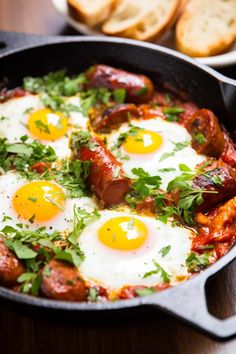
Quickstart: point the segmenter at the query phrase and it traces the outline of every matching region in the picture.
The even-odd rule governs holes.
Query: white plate
[[[67,0],[50,0],[54,6],[58,11],[60,13],[64,16],[69,24],[77,31],[86,35],[96,35],[101,36],[105,35],[100,32],[100,31],[87,26],[75,20],[69,15],[67,7]],[[236,42],[232,47],[227,53],[215,56],[200,58],[195,58],[202,63],[208,65],[212,67],[223,67],[231,65],[236,63]],[[173,31],[170,30],[157,42],[158,44],[175,50],[174,37]]]

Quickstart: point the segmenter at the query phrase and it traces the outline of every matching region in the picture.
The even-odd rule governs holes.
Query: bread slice
[[[177,49],[186,54],[191,56],[198,57],[212,56],[213,55],[219,54],[227,50],[236,38],[236,0],[190,0],[185,10],[182,14],[177,23],[176,30],[176,41]]]
[[[121,0],[67,0],[68,7],[70,15],[75,19],[80,22],[87,24],[89,26],[94,26],[98,25],[107,19],[114,10],[117,7]]]
[[[156,40],[158,38],[167,30],[171,27],[178,14],[178,7],[180,3],[180,0],[124,0],[121,4],[106,22],[102,25],[102,30],[105,34],[131,38],[146,41]]]

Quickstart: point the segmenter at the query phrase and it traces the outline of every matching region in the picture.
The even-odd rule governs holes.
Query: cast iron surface
[[[212,109],[230,132],[236,130],[235,110],[236,104],[236,81],[229,79],[209,68],[201,65],[192,59],[173,51],[151,44],[115,38],[83,37],[46,37],[0,32],[0,80],[7,76],[11,88],[21,84],[23,77],[29,75],[42,75],[56,69],[68,68],[71,73],[78,73],[94,63],[104,63],[144,73],[150,76],[155,83],[162,82],[167,87],[176,91],[183,96],[191,98],[201,106]],[[176,316],[202,330],[219,338],[226,338],[236,334],[236,316],[223,320],[217,319],[208,312],[205,295],[205,287],[207,280],[232,261],[236,256],[236,246],[216,263],[192,279],[182,284],[151,296],[101,304],[93,303],[75,303],[36,298],[16,293],[0,286],[0,296],[11,301],[40,308],[70,312],[78,311],[88,313],[129,309],[148,306],[157,307]]]

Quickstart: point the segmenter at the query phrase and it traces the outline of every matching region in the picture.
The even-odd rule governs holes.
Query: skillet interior
[[[211,75],[212,69],[203,70],[201,66],[190,59],[185,60],[183,55],[170,55],[170,51],[147,44],[140,44],[134,41],[114,39],[105,40],[101,39],[83,39],[74,37],[73,39],[58,39],[51,42],[58,42],[30,48],[7,55],[0,58],[0,80],[5,77],[9,78],[10,88],[20,85],[24,76],[31,75],[40,76],[54,70],[68,67],[71,73],[78,73],[94,63],[103,63],[146,74],[151,77],[156,84],[163,83],[176,90],[179,94],[187,96],[201,106],[212,109],[223,123],[231,131],[236,128],[236,122],[232,119],[236,88],[233,84],[222,82],[220,74]],[[234,334],[236,324],[233,331],[231,322],[227,322],[225,331],[220,330],[221,323],[216,323],[206,309],[204,289],[206,279],[228,263],[235,257],[236,250],[235,246],[227,255],[194,279],[177,287],[149,297],[104,304],[89,304],[55,301],[31,297],[15,293],[0,287],[0,295],[5,298],[22,303],[52,309],[74,311],[88,311],[126,309],[143,305],[155,305],[180,317],[209,332],[214,335],[225,337]],[[195,297],[194,308],[192,304],[192,297]],[[209,321],[208,326],[201,321]],[[202,306],[203,312],[199,311]],[[196,308],[200,315],[196,313]]]

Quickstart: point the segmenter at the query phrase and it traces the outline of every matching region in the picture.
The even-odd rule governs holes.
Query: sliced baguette
[[[175,20],[178,13],[178,7],[180,3],[180,0],[124,0],[114,13],[111,16],[102,26],[102,30],[105,34],[131,38],[141,40],[149,40],[147,41],[155,40],[171,27]]]
[[[212,0],[208,1],[204,0],[190,0],[185,10],[180,17],[176,27],[176,43],[177,49],[186,54],[191,56],[198,57],[210,56],[222,53],[227,50],[236,38],[236,0]]]
[[[117,7],[121,0],[67,0],[68,7],[70,15],[75,19],[80,22],[84,23],[89,26],[94,26],[98,25],[107,19],[114,10]]]

